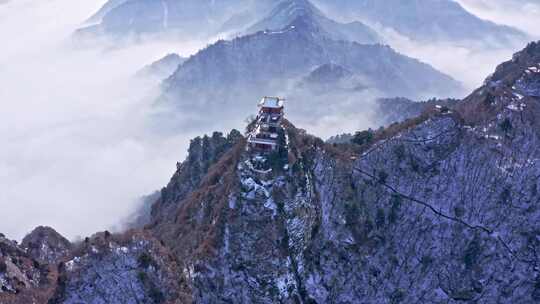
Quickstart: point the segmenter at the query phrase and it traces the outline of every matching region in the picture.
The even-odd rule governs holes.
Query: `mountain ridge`
[[[170,0],[155,1],[151,0],[134,0],[126,1],[110,0],[91,20],[95,21],[95,24],[79,29],[76,33],[76,37],[87,38],[92,38],[104,36],[116,39],[128,39],[144,37],[164,36],[177,39],[188,38],[199,38],[215,35],[217,30],[234,14],[243,11],[257,11],[270,5],[273,1],[234,0],[219,2],[211,0],[190,0],[186,1]]]
[[[273,91],[285,96],[291,86],[296,86],[305,77],[321,66],[331,63],[340,65],[354,73],[357,78],[362,79],[362,86],[373,90],[385,96],[408,96],[414,98],[428,96],[439,96],[459,94],[462,90],[461,84],[424,63],[402,55],[387,46],[379,45],[366,45],[353,42],[332,40],[325,37],[318,26],[303,18],[297,18],[287,27],[279,31],[259,32],[228,41],[222,40],[215,43],[193,55],[176,70],[174,74],[163,82],[162,89],[163,93],[161,101],[182,109],[210,111],[210,106],[219,106],[221,111],[245,105],[265,91],[269,96]],[[237,113],[234,119],[241,119],[237,114],[247,115],[248,113]]]
[[[319,28],[319,31],[329,38],[335,40],[344,40],[353,41],[366,44],[374,44],[382,42],[382,40],[375,31],[360,22],[343,23],[339,23],[326,17],[320,10],[307,0],[282,0],[270,13],[270,14],[248,28],[243,34],[250,34],[265,30],[274,31],[278,31],[290,26],[297,18],[304,18]]]
[[[420,41],[468,41],[483,44],[489,46],[505,46],[505,44],[521,45],[529,38],[524,32],[508,26],[501,25],[482,19],[467,11],[457,1],[447,0],[426,0],[404,1],[394,0],[388,1],[364,0],[357,1],[343,0],[332,1],[318,0],[317,4],[330,10],[348,13],[356,19],[373,24],[378,24],[392,29],[410,38]]]

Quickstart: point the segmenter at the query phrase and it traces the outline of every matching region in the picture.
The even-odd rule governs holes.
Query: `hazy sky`
[[[171,132],[150,119],[153,109],[151,105],[153,92],[148,84],[134,81],[131,76],[144,65],[174,50],[188,56],[208,42],[192,41],[174,44],[156,43],[113,50],[73,48],[69,38],[80,23],[96,11],[106,0],[50,0],[46,1],[26,0],[0,1],[0,35],[2,42],[0,49],[0,192],[0,231],[17,240],[37,225],[50,225],[68,237],[84,236],[114,225],[133,208],[136,199],[165,185],[173,172],[176,162],[183,159],[190,138],[210,131],[202,127]],[[492,71],[498,63],[509,58],[513,50],[472,54],[468,50],[453,46],[419,46],[397,35],[394,42],[398,49],[428,61],[440,69],[474,86]],[[538,2],[511,0],[459,0],[484,17],[519,26],[525,30],[534,30],[538,14]],[[328,132],[341,129],[354,129],[355,118],[320,121],[314,127],[324,129]],[[513,10],[506,9],[503,4],[514,2]]]

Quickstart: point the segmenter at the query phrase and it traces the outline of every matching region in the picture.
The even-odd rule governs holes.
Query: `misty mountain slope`
[[[298,91],[306,90],[320,94],[330,94],[334,92],[338,93],[339,92],[346,93],[348,92],[353,93],[369,89],[364,84],[364,79],[355,74],[349,70],[340,65],[330,63],[319,66],[301,80],[298,86]]]
[[[455,41],[459,42],[466,41],[494,46],[518,45],[526,42],[528,38],[526,34],[516,29],[506,26],[496,24],[479,18],[465,10],[459,3],[451,0],[418,0],[410,1],[392,0],[388,1],[368,0],[319,0],[315,2],[337,13],[351,16],[372,24],[378,24],[392,29],[412,39],[423,41]]]
[[[82,29],[77,32],[78,35],[105,35],[117,38],[127,38],[132,35],[137,36],[143,35],[166,34],[175,37],[201,37],[214,34],[231,16],[238,12],[256,10],[262,7],[266,8],[271,3],[267,1],[239,0],[220,1],[204,0],[190,0],[186,1],[172,0],[155,1],[151,0],[129,0],[120,4],[110,1],[107,5],[100,23]]]
[[[277,31],[282,29],[289,25],[296,19],[300,17],[310,19],[311,22],[320,28],[320,32],[330,39],[339,40],[355,41],[359,43],[372,44],[381,42],[382,40],[377,33],[367,26],[359,22],[353,22],[345,24],[339,23],[326,17],[320,10],[307,0],[285,0],[278,3],[276,7],[265,18],[248,28],[244,33],[249,34],[264,30]]]
[[[190,58],[170,77],[163,83],[164,99],[184,111],[204,111],[205,113],[234,111],[234,119],[245,117],[248,113],[240,113],[238,109],[247,109],[250,104],[261,95],[287,94],[288,90],[294,88],[300,80],[311,73],[319,67],[330,63],[339,65],[355,74],[355,77],[362,79],[362,84],[384,96],[407,96],[414,98],[421,96],[443,96],[459,94],[461,87],[455,80],[416,60],[399,54],[389,47],[380,45],[363,45],[352,42],[327,39],[318,26],[313,24],[310,18],[299,17],[288,26],[281,31],[269,32],[261,32],[227,41],[220,41],[206,48]]]
[[[107,15],[110,11],[128,1],[129,0],[109,0],[93,15],[87,20],[87,23],[100,23],[103,19],[103,17]]]
[[[179,66],[188,59],[181,57],[177,54],[169,54],[159,60],[154,62],[149,65],[145,66],[144,68],[137,72],[136,77],[148,77],[156,79],[160,81],[167,78],[173,74],[177,70]]]
[[[217,163],[221,158],[225,154],[235,146],[243,137],[239,131],[234,130],[225,136],[222,133],[216,132],[209,136],[198,137],[192,140],[189,147],[187,159],[183,162],[177,164],[177,171],[172,178],[170,183],[161,191],[160,195],[153,205],[150,219],[154,224],[174,219],[176,206],[175,202],[184,199],[192,192],[198,188],[211,167]]]
[[[453,109],[458,106],[458,99],[432,99],[425,101],[414,101],[404,98],[383,98],[376,101],[377,108],[376,111],[378,117],[378,120],[382,122],[384,126],[405,121],[405,120],[420,116],[424,112],[434,108],[444,111]]]

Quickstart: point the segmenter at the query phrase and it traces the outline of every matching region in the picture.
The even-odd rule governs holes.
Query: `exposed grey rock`
[[[189,303],[189,299],[184,295],[185,291],[182,285],[183,277],[181,270],[163,247],[155,240],[148,236],[138,233],[130,233],[120,236],[112,236],[104,233],[87,240],[75,251],[73,259],[60,266],[60,277],[55,297],[48,303],[86,303],[90,304],[107,303]]]
[[[49,227],[39,227],[35,229],[23,239],[21,245],[32,258],[46,264],[55,264],[61,261],[62,258],[68,257],[72,246],[70,242],[53,229]]]
[[[46,264],[41,264],[30,256],[14,241],[8,240],[4,236],[0,236],[0,303],[7,304],[45,303],[52,293],[52,288],[54,288],[54,282],[52,279],[54,276],[54,269],[49,268]]]

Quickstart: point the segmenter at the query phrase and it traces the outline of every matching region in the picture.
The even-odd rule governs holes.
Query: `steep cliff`
[[[122,235],[112,235],[106,232],[87,239],[73,251],[72,259],[59,265],[59,276],[55,293],[49,302],[50,304],[61,303],[124,303],[128,304],[143,303],[190,303],[189,290],[186,285],[184,275],[178,267],[176,261],[158,241],[145,233],[137,232],[128,232]]]
[[[287,157],[272,154],[267,160],[273,171],[263,172],[256,169],[255,160],[241,142],[212,167],[197,190],[172,202],[175,216],[150,228],[175,254],[189,273],[194,302],[202,303],[254,302],[259,303],[354,303],[360,301],[367,303],[452,303],[463,302],[486,303],[534,303],[540,299],[540,277],[538,267],[540,201],[538,193],[540,171],[538,85],[540,74],[539,46],[535,42],[502,66],[486,81],[486,85],[458,104],[454,110],[434,107],[420,117],[376,132],[374,141],[361,146],[328,145],[289,124],[286,125]]]

